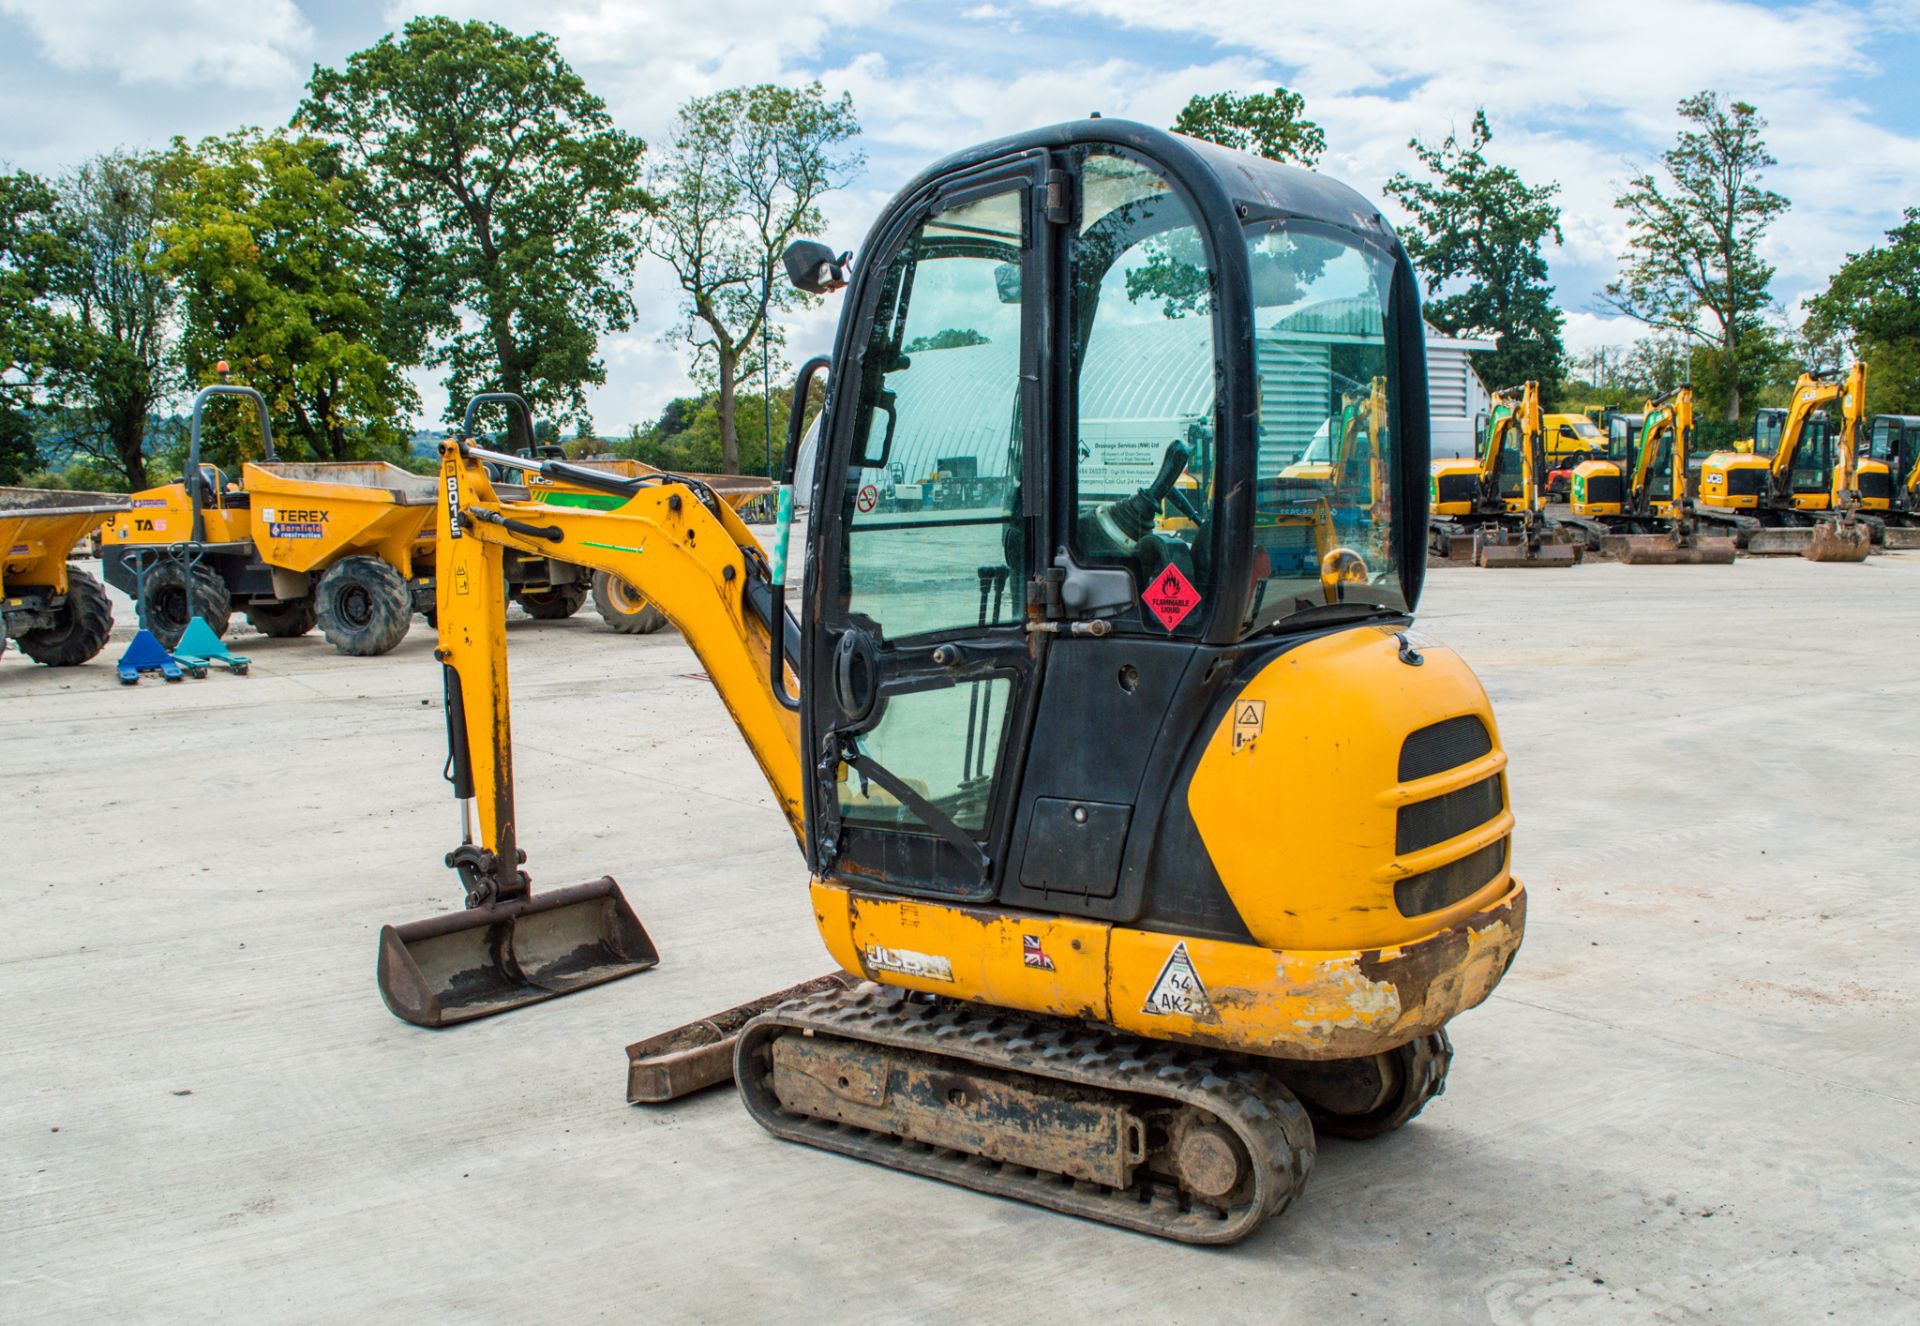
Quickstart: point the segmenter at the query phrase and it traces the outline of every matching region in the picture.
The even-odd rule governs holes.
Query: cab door
[[[802,739],[811,764],[807,792],[808,847],[815,872],[879,891],[981,899],[990,895],[1038,677],[1025,630],[1028,581],[1044,541],[1043,450],[1047,409],[1038,352],[1048,329],[1047,155],[1038,152],[948,178],[884,222],[856,277],[840,342],[810,535]]]

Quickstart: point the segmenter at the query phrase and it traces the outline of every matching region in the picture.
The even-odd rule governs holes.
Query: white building
[[[1428,326],[1426,348],[1431,428],[1431,455],[1437,459],[1475,454],[1475,419],[1490,407],[1490,393],[1470,365],[1469,352],[1488,352],[1497,348],[1494,340],[1451,338]]]

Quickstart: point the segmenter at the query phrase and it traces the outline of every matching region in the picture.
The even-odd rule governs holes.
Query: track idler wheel
[[[1452,1056],[1451,1044],[1444,1031],[1438,1031],[1387,1052],[1359,1059],[1309,1063],[1291,1062],[1276,1065],[1272,1071],[1294,1091],[1305,1104],[1318,1134],[1362,1141],[1394,1131],[1418,1115],[1428,1102],[1443,1093]]]

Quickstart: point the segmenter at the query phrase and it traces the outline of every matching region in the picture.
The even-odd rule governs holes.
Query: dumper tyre
[[[103,586],[90,573],[69,565],[67,596],[57,612],[55,624],[23,633],[18,640],[21,651],[37,662],[51,666],[77,666],[94,658],[105,646],[111,634],[112,620],[110,600]]]
[[[362,555],[345,558],[325,571],[315,592],[317,622],[325,636],[338,652],[353,656],[377,656],[391,651],[406,635],[412,618],[412,596],[408,585],[393,566],[376,557]]]
[[[170,558],[159,562],[147,571],[140,588],[146,604],[146,626],[165,648],[172,650],[184,634],[193,615],[204,619],[217,637],[224,637],[231,620],[231,596],[226,582],[213,567],[204,562],[187,563]],[[191,613],[187,604],[189,583],[191,587]]]
[[[540,620],[560,620],[573,616],[588,598],[588,587],[582,584],[570,583],[537,590],[522,589],[513,592],[512,601],[517,603],[533,618]]]
[[[257,600],[245,605],[244,612],[250,624],[264,635],[274,638],[291,638],[305,635],[313,629],[317,622],[317,608],[313,596],[308,596],[300,599],[283,601]]]
[[[602,570],[593,576],[592,595],[596,607],[606,624],[616,632],[628,634],[649,634],[657,631],[667,623],[664,615],[626,582]]]

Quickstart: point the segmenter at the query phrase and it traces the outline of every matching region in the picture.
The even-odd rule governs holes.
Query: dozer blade
[[[1782,527],[1755,529],[1749,536],[1744,551],[1753,556],[1802,556],[1810,546],[1816,530],[1808,527]]]
[[[1855,563],[1865,561],[1871,550],[1870,530],[1863,524],[1843,525],[1823,521],[1811,530],[1811,540],[1803,550],[1803,556],[1810,561]]]
[[[1685,546],[1679,543],[1670,535],[1639,535],[1609,536],[1605,549],[1625,565],[1731,565],[1735,559],[1735,541],[1731,538],[1697,538]]]
[[[627,1097],[630,1104],[657,1104],[673,1101],[692,1093],[733,1079],[735,1046],[741,1030],[754,1016],[797,998],[851,989],[861,979],[837,970],[631,1044],[626,1048],[629,1061]]]
[[[1889,526],[1885,532],[1883,548],[1888,551],[1903,551],[1920,550],[1920,527],[1907,527]]]
[[[1572,567],[1578,560],[1578,550],[1571,543],[1544,543],[1531,553],[1523,543],[1506,544],[1488,543],[1481,549],[1479,565],[1486,569]]]
[[[381,929],[377,980],[385,1003],[397,1017],[423,1027],[443,1027],[481,1018],[641,972],[658,964],[657,950],[612,877]]]

